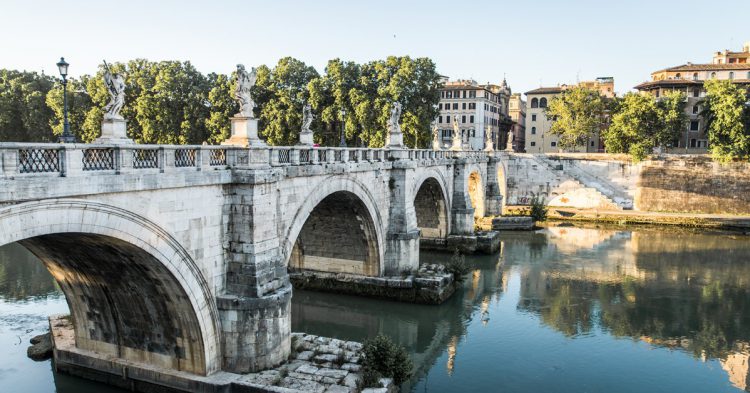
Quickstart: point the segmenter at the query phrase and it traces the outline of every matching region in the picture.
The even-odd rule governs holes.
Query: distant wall
[[[689,155],[663,155],[638,163],[633,163],[627,156],[607,154],[569,154],[512,154],[506,163],[506,205],[529,205],[534,197],[541,198],[550,206],[596,209],[608,209],[616,204],[637,210],[646,211],[739,214],[750,214],[750,163],[734,163],[722,165],[705,156]]]
[[[750,214],[750,163],[719,164],[704,156],[670,156],[665,158],[645,162],[642,169],[635,199],[636,209],[647,211],[669,211],[707,213]]]

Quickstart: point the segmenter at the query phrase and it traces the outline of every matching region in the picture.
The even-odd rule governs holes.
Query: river
[[[349,340],[363,340],[382,332],[408,348],[415,362],[415,377],[403,387],[402,392],[730,392],[750,391],[750,236],[658,228],[581,227],[560,223],[536,232],[504,233],[501,252],[491,256],[466,256],[471,269],[459,291],[442,306],[426,306],[296,290],[292,302],[292,330]],[[51,361],[35,362],[25,357],[28,339],[47,330],[46,315],[67,311],[65,299],[40,261],[17,243],[0,248],[0,392],[121,392],[102,385],[55,373]],[[422,262],[446,262],[451,255],[422,252]]]

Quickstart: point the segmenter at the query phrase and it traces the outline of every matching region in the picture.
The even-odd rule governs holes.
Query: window
[[[532,127],[531,130],[531,134],[534,135],[536,134],[536,127]]]
[[[699,107],[698,105],[694,105],[692,108],[692,113],[694,114],[698,114],[699,112]]]
[[[675,76],[676,79],[681,79],[681,74],[679,73],[678,72]]]
[[[466,123],[466,116],[464,116],[466,115],[462,116],[461,123]]]
[[[463,93],[463,98],[467,98],[467,91],[464,90]]]
[[[547,106],[547,99],[543,97],[540,101],[539,103],[539,107],[542,108],[546,108]]]
[[[556,142],[554,141],[551,142],[551,147],[556,147]]]
[[[734,72],[729,72],[729,80],[733,80],[734,78]]]
[[[453,108],[454,110],[458,110],[458,103],[453,103]]]
[[[532,118],[531,119],[532,121],[536,121],[537,120],[537,116],[536,114],[532,114]]]
[[[471,132],[471,137],[475,137],[475,130],[473,129],[469,132]]]
[[[533,98],[531,101],[531,108],[538,108],[539,106],[539,100],[537,98]]]
[[[531,143],[530,141],[530,146],[535,146],[536,144],[536,142],[532,141]]]
[[[698,120],[694,120],[690,122],[690,131],[698,131],[699,129],[699,122]]]
[[[656,90],[655,91],[655,97],[658,98],[660,97],[660,90],[658,89]]]
[[[716,77],[716,72],[712,72],[710,75],[711,80],[712,79],[715,79]]]
[[[693,148],[697,147],[696,144],[696,139],[690,139],[690,147]]]
[[[445,95],[445,98],[452,98],[452,93],[451,91],[447,91]]]
[[[446,118],[445,122],[448,123],[450,123],[450,115],[446,115],[445,119]]]
[[[698,79],[698,73],[693,73],[693,75],[692,79],[695,81],[699,80]]]
[[[474,117],[472,114],[470,117],[470,123],[474,123]]]
[[[443,104],[441,103],[439,103],[439,110],[442,110],[443,108]]]
[[[590,141],[590,146],[593,147],[595,146],[595,142],[594,141]]]
[[[700,88],[694,88],[693,91],[693,97],[699,97],[700,95]]]
[[[439,116],[438,119],[438,123],[442,123],[442,116]]]
[[[462,108],[463,110],[467,109],[467,105],[464,101],[464,103],[462,103]]]
[[[441,91],[441,98],[445,98],[446,97],[446,93],[445,91]]]

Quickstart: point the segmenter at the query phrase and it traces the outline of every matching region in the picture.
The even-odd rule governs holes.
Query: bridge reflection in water
[[[576,366],[565,364],[565,348],[572,340],[593,341],[602,346],[602,358],[613,361],[630,355],[617,353],[622,338],[628,339],[635,358],[644,355],[643,346],[666,353],[681,353],[679,360],[659,365],[664,380],[696,369],[706,373],[679,377],[663,386],[691,386],[691,379],[698,379],[712,391],[750,390],[750,238],[724,234],[701,234],[689,231],[640,228],[632,231],[615,228],[583,228],[563,224],[534,233],[505,233],[501,255],[469,258],[475,269],[467,276],[462,290],[441,307],[426,307],[335,295],[297,291],[293,299],[293,330],[361,340],[381,332],[395,338],[414,354],[417,371],[416,379],[405,390],[426,388],[430,378],[457,384],[440,387],[430,381],[428,391],[450,391],[450,386],[480,389],[482,385],[459,373],[452,376],[454,369],[479,366],[482,380],[511,382],[528,374],[518,368],[529,367],[570,369]],[[556,337],[558,347],[546,348],[549,358],[535,362],[521,349],[513,353],[496,342],[489,341],[483,329],[501,329],[509,340],[528,344],[546,333],[535,332],[539,328]],[[644,381],[625,384],[622,391],[663,389],[646,376],[624,374],[620,378]],[[524,333],[518,314],[541,323]],[[487,351],[490,362],[482,364],[474,351]],[[423,253],[423,262],[449,256]],[[557,386],[560,391],[575,391],[574,387]],[[525,382],[517,382],[517,390],[524,391]],[[499,369],[510,375],[498,377]],[[597,386],[596,378],[586,386]]]
[[[383,332],[409,348],[415,358],[416,377],[404,390],[451,391],[461,387],[467,390],[552,391],[733,391],[750,389],[750,238],[723,234],[702,234],[679,230],[588,228],[560,225],[532,233],[505,233],[501,255],[467,258],[474,268],[457,294],[442,306],[423,306],[331,294],[295,291],[292,302],[293,330],[359,341]],[[63,303],[48,272],[19,245],[0,247],[0,294],[3,304],[21,307],[50,294]],[[46,366],[47,379],[63,392],[82,388],[73,377],[51,379]],[[422,261],[446,260],[448,255],[422,253]],[[28,322],[3,319],[1,330]],[[50,391],[35,384],[25,391]]]

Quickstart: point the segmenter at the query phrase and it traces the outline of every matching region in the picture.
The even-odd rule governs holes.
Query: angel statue
[[[252,68],[251,72],[248,73],[245,69],[244,65],[238,63],[237,68],[237,83],[235,91],[235,98],[238,102],[240,106],[240,112],[235,116],[242,117],[253,117],[253,111],[255,104],[252,98],[250,90],[255,85],[257,78],[257,72],[255,68]]]
[[[393,107],[390,113],[389,125],[389,129],[391,133],[400,133],[401,131],[399,123],[400,118],[402,109],[402,105],[398,102],[394,102]]]
[[[306,103],[303,107],[303,117],[301,131],[302,133],[311,132],[312,132],[310,128],[311,125],[314,119],[314,115],[312,114],[311,105]]]
[[[125,98],[125,82],[123,76],[118,73],[111,73],[107,65],[104,75],[105,84],[110,96],[110,101],[104,108],[105,113],[104,116],[105,119],[117,119],[121,120],[124,118],[119,114],[124,104]]]

